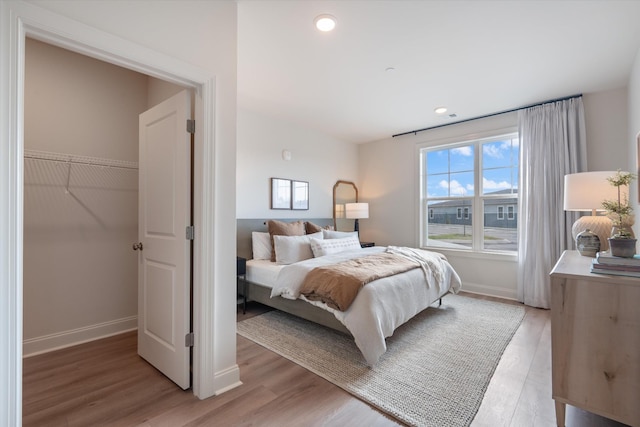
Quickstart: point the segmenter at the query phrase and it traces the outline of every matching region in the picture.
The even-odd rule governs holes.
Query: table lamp
[[[348,219],[355,219],[354,227],[354,231],[359,232],[359,226],[358,219],[364,219],[369,218],[369,207],[368,203],[346,203],[345,206],[345,217]]]
[[[609,245],[607,240],[610,236],[612,225],[611,220],[603,215],[598,215],[598,211],[603,212],[602,202],[606,199],[610,200],[617,199],[616,189],[606,179],[615,175],[617,171],[596,171],[571,174],[565,175],[564,184],[564,211],[591,211],[591,216],[582,216],[572,225],[572,235],[575,241],[578,234],[588,229],[600,239],[600,251],[608,250]]]

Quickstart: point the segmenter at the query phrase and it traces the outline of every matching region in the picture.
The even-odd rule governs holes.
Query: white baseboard
[[[215,395],[219,395],[227,391],[237,387],[243,384],[239,378],[240,374],[239,370],[239,366],[236,364],[222,371],[215,373],[217,388],[215,391]]]
[[[67,331],[29,339],[23,341],[23,357],[28,357],[72,346],[91,341],[115,335],[137,329],[137,316],[133,316],[124,318]]]
[[[496,287],[488,286],[476,283],[464,282],[461,290],[467,292],[488,296],[503,298],[513,300],[517,300],[517,293],[515,289],[508,289]]]

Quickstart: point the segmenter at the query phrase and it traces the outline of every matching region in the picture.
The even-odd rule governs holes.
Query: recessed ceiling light
[[[434,110],[434,112],[437,114],[444,114],[447,110],[447,108],[445,107],[439,107]]]
[[[395,68],[393,67],[388,67],[384,70],[388,73],[393,73],[395,70]]]
[[[336,24],[336,18],[331,15],[325,14],[315,17],[314,23],[317,29],[323,32],[327,32],[331,31],[335,28]]]

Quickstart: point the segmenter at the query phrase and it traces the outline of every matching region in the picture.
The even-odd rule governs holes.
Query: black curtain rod
[[[513,112],[525,109],[543,105],[571,99],[581,97],[583,94],[579,94],[555,99],[541,102],[504,111],[489,114],[472,118],[457,121],[425,128],[415,130],[397,134],[392,135],[393,138],[410,134],[418,135],[416,134],[420,132],[434,129],[462,123],[475,120]]]

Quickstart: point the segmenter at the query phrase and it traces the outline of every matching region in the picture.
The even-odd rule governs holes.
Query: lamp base
[[[600,251],[607,251],[609,247],[608,239],[611,234],[612,222],[607,216],[582,216],[572,225],[572,235],[575,241],[578,234],[587,229],[588,229],[593,233],[597,235],[600,241]]]

